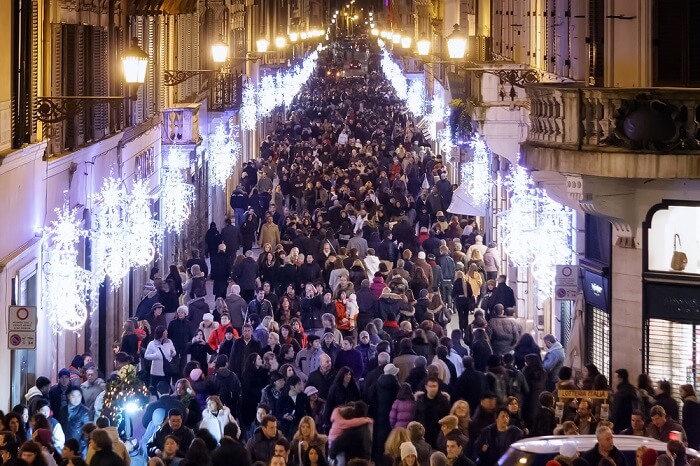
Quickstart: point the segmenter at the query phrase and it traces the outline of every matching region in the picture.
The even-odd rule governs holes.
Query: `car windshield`
[[[545,466],[548,461],[554,458],[555,454],[536,454],[512,448],[509,448],[503,456],[499,459],[498,464],[500,466]]]

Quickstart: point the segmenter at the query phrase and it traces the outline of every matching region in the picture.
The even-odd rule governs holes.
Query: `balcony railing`
[[[529,145],[558,147],[576,150],[614,151],[625,150],[663,153],[668,152],[686,153],[700,151],[700,93],[697,89],[675,88],[598,88],[561,84],[540,84],[525,86],[529,103],[531,124],[527,140]]]

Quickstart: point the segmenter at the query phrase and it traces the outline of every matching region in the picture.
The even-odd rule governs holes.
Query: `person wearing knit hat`
[[[399,372],[399,368],[393,364],[389,363],[385,365],[383,370],[385,375],[390,375],[397,376]]]
[[[402,466],[415,466],[417,463],[417,451],[415,446],[410,442],[403,442],[400,446],[400,450],[401,462]]]
[[[418,254],[418,259],[424,259],[422,260],[426,259],[426,255],[424,251],[420,251]]]

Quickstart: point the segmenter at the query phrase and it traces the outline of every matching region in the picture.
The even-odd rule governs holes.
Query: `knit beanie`
[[[401,461],[405,458],[410,455],[413,455],[417,457],[417,451],[414,445],[410,442],[404,442],[400,445],[400,449]]]

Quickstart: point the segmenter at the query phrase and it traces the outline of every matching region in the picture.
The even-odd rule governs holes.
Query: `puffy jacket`
[[[91,421],[88,409],[83,405],[81,404],[74,407],[69,405],[61,408],[59,416],[59,420],[63,429],[66,439],[73,438],[84,444],[81,430],[83,425]]]
[[[446,254],[438,255],[436,262],[441,267],[442,271],[442,280],[448,280],[453,281],[455,274],[455,268],[456,268],[454,260],[450,256]]]
[[[280,439],[284,437],[278,429],[277,436],[269,438],[264,435],[261,426],[255,430],[253,437],[247,442],[246,447],[250,453],[252,462],[261,461],[267,464],[274,455],[274,450],[276,442]]]
[[[409,423],[415,419],[415,400],[400,400],[396,399],[393,404],[390,413],[390,422],[392,429],[399,427],[406,428]]]
[[[301,303],[301,316],[304,329],[309,330],[322,328],[322,324],[321,317],[323,313],[323,297],[319,295],[312,298],[302,298]]]
[[[401,309],[405,307],[404,302],[401,296],[391,292],[387,288],[381,295],[377,303],[377,317],[387,321],[389,313],[393,313],[396,318],[398,319]]]
[[[516,343],[519,335],[518,328],[514,319],[502,316],[496,316],[490,320],[489,324],[492,329],[491,344],[494,355],[502,356],[511,351]]]
[[[370,286],[372,293],[376,299],[379,299],[383,293],[383,292],[387,287],[382,276],[376,276],[372,278],[372,283]]]

